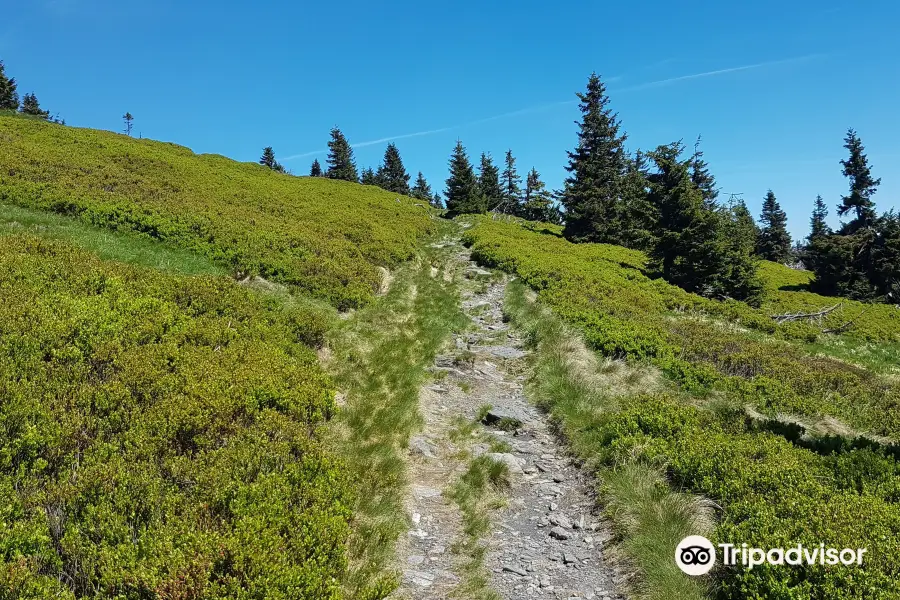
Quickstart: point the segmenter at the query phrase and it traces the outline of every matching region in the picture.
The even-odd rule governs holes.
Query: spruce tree
[[[860,300],[884,298],[895,289],[895,276],[900,268],[895,265],[887,266],[891,260],[900,260],[900,249],[892,240],[895,220],[891,213],[878,218],[872,197],[880,184],[880,179],[873,178],[864,147],[854,130],[850,129],[844,140],[844,146],[849,152],[849,157],[841,162],[844,174],[850,181],[849,195],[843,197],[838,209],[839,215],[852,214],[854,218],[850,222],[844,223],[837,233],[819,235],[811,239],[804,257],[806,266],[816,274],[810,286],[814,292],[827,295],[838,295]]]
[[[821,196],[817,194],[810,222],[810,234],[808,238],[810,240],[817,237],[830,234],[831,232],[830,228],[827,224],[826,219],[828,215],[828,209]]]
[[[435,192],[431,200],[432,206],[439,209],[444,209],[444,204],[439,193]]]
[[[849,195],[843,196],[841,204],[837,209],[840,216],[853,212],[856,217],[842,228],[842,233],[851,234],[863,228],[871,227],[877,217],[872,197],[880,184],[881,180],[872,178],[870,166],[861,141],[852,127],[846,134],[844,147],[851,153],[847,160],[842,160],[843,173],[850,181]]]
[[[720,231],[720,219],[718,213],[706,208],[701,191],[692,183],[690,175],[690,159],[680,159],[684,146],[679,142],[659,147],[648,155],[657,168],[649,177],[649,200],[657,212],[657,217],[654,234],[654,245],[649,252],[650,266],[660,272],[664,279],[689,291],[711,296],[721,293],[716,289],[717,278],[722,274],[726,251]]]
[[[606,94],[605,86],[594,72],[589,79],[586,92],[576,94],[580,100],[579,108],[582,114],[578,135],[578,143],[574,151],[568,152],[569,162],[566,168],[570,175],[566,180],[562,200],[566,210],[565,237],[576,242],[618,242],[621,229],[620,200],[621,181],[626,169],[624,148],[625,134],[620,135],[617,117],[608,106],[609,100]]]
[[[749,210],[743,200],[738,200],[720,209],[716,209],[720,217],[722,248],[724,253],[721,262],[721,270],[715,279],[713,286],[721,296],[739,299],[757,307],[761,304],[764,295],[762,283],[758,276],[758,257],[754,254],[758,235],[758,228]]]
[[[792,244],[791,237],[786,228],[787,220],[786,214],[781,208],[773,192],[769,189],[763,203],[760,220],[762,224],[757,243],[757,253],[761,258],[775,262],[783,263],[788,259]]]
[[[41,109],[38,99],[32,92],[23,96],[20,112],[24,114],[49,119],[50,116],[48,111]]]
[[[541,179],[539,174],[534,167],[527,173],[525,192],[521,209],[520,216],[528,220],[537,221],[550,221],[553,217],[553,210],[552,197],[550,191],[546,189],[545,183]]]
[[[900,305],[900,216],[891,211],[879,218],[877,241],[872,252],[872,265],[870,275],[870,281],[877,292],[888,303]]]
[[[134,117],[130,112],[126,112],[123,116],[123,120],[125,124],[125,133],[130,137],[132,132]]]
[[[482,153],[480,163],[478,180],[478,184],[480,192],[484,197],[488,210],[497,211],[504,213],[509,213],[511,207],[505,206],[503,191],[500,184],[500,175],[498,167],[495,165],[489,153]]]
[[[472,165],[461,141],[457,141],[456,145],[450,159],[450,175],[446,182],[445,196],[446,200],[446,207],[451,216],[468,213],[483,213],[488,210],[483,196],[480,192],[477,179]]]
[[[515,163],[515,159],[512,154],[511,150],[507,150],[505,157],[505,166],[501,176],[502,197],[505,206],[510,213],[514,214],[521,215],[522,192],[521,191],[521,177],[518,175]]]
[[[5,68],[4,63],[0,60],[0,110],[18,110],[19,106],[19,97],[17,91],[17,85],[15,78],[8,78],[5,73]]]
[[[327,162],[329,167],[326,176],[332,179],[336,179],[355,182],[359,182],[359,178],[356,165],[354,161],[352,149],[348,141],[341,131],[335,126],[331,131],[331,139],[328,143],[329,151]]]
[[[323,174],[321,166],[318,160],[315,158],[311,166],[310,173],[310,177],[321,177]]]
[[[638,150],[634,156],[627,159],[626,173],[622,181],[621,191],[622,211],[622,228],[620,236],[620,243],[627,247],[647,252],[654,245],[653,234],[657,219],[657,211],[648,198],[648,169],[646,156]]]
[[[412,197],[429,202],[433,202],[433,193],[430,186],[425,179],[421,171],[419,171],[413,187],[410,193]]]
[[[272,147],[265,147],[262,156],[258,162],[262,165],[267,167],[273,170],[276,164],[275,155]]]
[[[410,194],[409,182],[410,176],[406,171],[397,148],[393,143],[389,143],[385,152],[382,166],[379,168],[378,177],[378,185],[389,191],[399,194],[406,195]]]
[[[708,165],[703,158],[703,152],[699,149],[702,137],[698,136],[694,146],[694,152],[691,159],[691,179],[695,186],[701,191],[704,201],[708,208],[712,208],[715,204],[719,194],[714,176],[709,172]]]
[[[367,167],[362,170],[361,176],[360,183],[364,185],[380,185],[380,180],[378,176],[375,172],[371,167]]]
[[[263,154],[258,162],[263,165],[277,172],[284,173],[286,172],[285,168],[275,160],[275,155],[272,147],[265,147]]]

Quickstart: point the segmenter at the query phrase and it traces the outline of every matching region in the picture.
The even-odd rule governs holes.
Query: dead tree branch
[[[869,305],[857,315],[845,323],[835,328],[823,330],[823,333],[831,333],[838,334],[843,333],[852,327],[852,325],[862,317],[871,307],[871,305]]]
[[[820,320],[835,310],[841,307],[843,303],[841,302],[833,306],[813,313],[790,313],[770,316],[779,324],[801,320]]]

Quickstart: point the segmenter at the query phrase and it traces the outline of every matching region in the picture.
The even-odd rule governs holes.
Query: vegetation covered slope
[[[755,311],[738,303],[710,301],[643,274],[641,254],[614,246],[569,243],[548,232],[531,231],[517,223],[506,223],[480,218],[466,236],[477,259],[512,272],[539,292],[539,298],[570,324],[580,329],[588,343],[605,354],[659,366],[675,385],[663,391],[634,390],[623,396],[581,406],[566,394],[544,400],[558,416],[578,452],[594,464],[614,466],[636,460],[650,466],[663,465],[674,487],[710,496],[722,508],[714,540],[770,549],[795,545],[869,548],[868,561],[861,568],[810,566],[718,569],[715,584],[720,598],[891,598],[900,594],[898,564],[900,557],[900,473],[893,449],[846,438],[800,439],[800,432],[749,419],[743,408],[746,404],[773,416],[785,412],[812,418],[836,418],[854,426],[894,436],[900,432],[897,385],[861,367],[809,354],[794,338],[809,335],[809,326],[776,326],[765,311]],[[890,318],[870,330],[896,337]],[[878,320],[877,313],[866,313],[861,321]]]
[[[759,311],[737,301],[720,302],[691,294],[660,279],[652,279],[643,271],[644,255],[640,252],[603,244],[573,244],[554,235],[531,231],[521,225],[481,219],[467,235],[477,259],[515,273],[535,289],[561,316],[583,329],[590,345],[610,356],[651,360],[685,388],[703,390],[714,387],[728,390],[738,399],[769,415],[784,413],[812,418],[833,417],[859,430],[900,438],[900,412],[892,410],[900,401],[900,389],[860,366],[812,354],[788,340],[813,338],[821,329],[809,323],[776,324],[769,312],[813,301],[806,296],[796,302],[784,291]],[[860,316],[851,331],[893,342],[900,333],[900,312],[894,306],[880,305],[861,315],[865,305],[849,302],[844,316]],[[820,298],[825,304],[834,304],[834,299]]]
[[[237,273],[255,274],[327,300],[343,310],[369,302],[381,279],[377,266],[392,266],[412,255],[417,241],[432,228],[429,210],[424,203],[372,187],[321,178],[292,177],[255,164],[243,164],[215,155],[196,155],[188,149],[171,144],[131,138],[108,132],[67,127],[37,120],[0,115],[0,202],[72,215],[97,226],[133,230],[205,256]]]
[[[101,260],[66,243],[29,236],[0,236],[0,452],[0,598],[335,598],[339,592],[335,575],[342,570],[352,496],[342,470],[322,447],[316,430],[334,410],[331,387],[313,352],[298,342],[314,342],[322,336],[326,325],[315,313],[251,292],[226,278],[181,276]]]

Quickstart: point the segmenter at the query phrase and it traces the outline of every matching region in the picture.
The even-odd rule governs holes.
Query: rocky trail
[[[410,493],[406,504],[413,527],[400,542],[398,553],[404,577],[397,598],[434,599],[470,597],[513,599],[620,598],[625,574],[604,559],[604,549],[612,534],[597,511],[590,478],[569,460],[562,444],[553,433],[546,416],[526,398],[523,387],[527,368],[527,351],[518,335],[503,321],[502,306],[507,279],[476,266],[462,246],[453,241],[455,267],[464,274],[461,292],[463,309],[474,325],[456,336],[450,350],[436,358],[433,368],[434,379],[420,390],[420,410],[425,421],[422,431],[411,440],[409,461]],[[480,541],[487,548],[481,567],[484,584],[477,595],[465,586],[465,558],[457,551],[465,525],[459,508],[449,496],[448,488],[464,473],[471,459],[486,454],[508,466],[510,486],[503,493],[503,505],[489,513],[490,530]],[[459,423],[470,423],[470,428],[460,439]],[[479,422],[485,404],[493,407]]]

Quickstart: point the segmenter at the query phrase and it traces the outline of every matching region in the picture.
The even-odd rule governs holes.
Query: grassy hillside
[[[886,598],[898,595],[900,547],[900,468],[895,460],[896,448],[856,439],[849,428],[900,438],[900,389],[895,379],[886,378],[861,366],[811,354],[805,344],[818,330],[809,324],[776,325],[768,314],[807,305],[830,306],[835,300],[783,288],[802,284],[806,275],[767,264],[762,271],[775,295],[759,312],[737,302],[717,302],[691,295],[660,280],[647,278],[642,254],[614,246],[588,244],[574,245],[558,237],[552,229],[479,218],[466,236],[476,258],[520,276],[556,314],[581,331],[589,345],[609,356],[628,359],[633,366],[662,370],[671,384],[667,391],[638,390],[591,405],[572,405],[564,394],[552,407],[580,455],[596,464],[618,466],[633,461],[652,466],[663,465],[674,487],[708,496],[723,508],[714,537],[769,549],[798,543],[868,548],[871,559],[862,569],[809,567],[718,570],[718,595],[725,598]],[[897,308],[885,306],[868,311],[846,335],[895,341],[898,334]],[[748,418],[745,405],[760,413],[803,422],[810,428]],[[845,314],[858,315],[865,307],[848,302]],[[845,436],[822,436],[822,423]]]
[[[0,204],[0,236],[29,234],[48,239],[65,240],[93,253],[102,258],[187,275],[227,275],[226,271],[206,258],[185,250],[169,246],[136,233],[124,231],[113,231],[89,225],[69,217],[22,207]]]
[[[100,227],[133,231],[200,254],[233,272],[256,274],[326,300],[343,309],[368,303],[381,280],[378,266],[392,267],[412,255],[418,240],[432,229],[430,209],[377,188],[318,178],[298,178],[273,172],[261,165],[238,163],[220,156],[195,154],[180,146],[100,131],[67,127],[35,120],[0,115],[0,202],[66,214]]]
[[[224,277],[182,276],[101,260],[70,244],[26,235],[0,236],[0,391],[0,596],[7,598],[334,598],[339,594],[334,575],[343,569],[351,493],[342,471],[318,441],[317,428],[333,411],[332,389],[313,352],[300,343],[320,340],[326,326],[318,314],[251,291]]]

